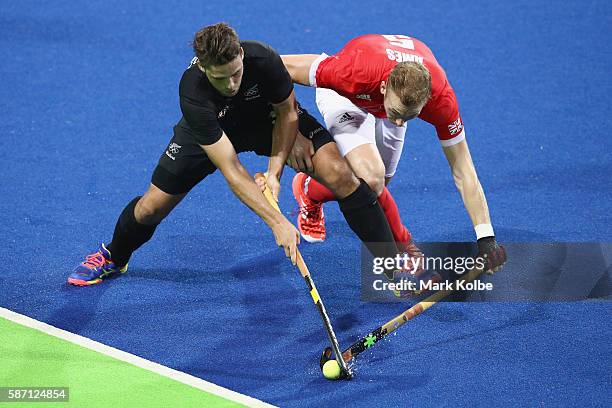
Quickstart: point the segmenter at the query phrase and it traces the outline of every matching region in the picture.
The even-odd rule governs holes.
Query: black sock
[[[365,181],[360,178],[360,185],[355,191],[345,198],[338,200],[339,206],[349,226],[366,246],[375,257],[394,257],[398,253],[394,238],[384,213],[378,202],[375,192],[369,187]]]
[[[134,214],[135,206],[141,197],[136,197],[125,207],[120,216],[115,227],[112,241],[107,247],[111,254],[112,260],[117,266],[122,267],[127,264],[133,252],[149,240],[151,239],[158,224],[152,225],[146,225],[138,223]]]

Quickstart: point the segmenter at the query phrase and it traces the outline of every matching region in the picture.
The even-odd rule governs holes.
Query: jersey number
[[[413,40],[409,37],[404,35],[383,35],[384,38],[389,41],[389,44],[395,46],[411,50],[414,50],[414,44]]]

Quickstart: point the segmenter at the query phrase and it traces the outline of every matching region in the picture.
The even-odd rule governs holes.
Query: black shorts
[[[217,168],[207,156],[192,134],[183,118],[174,128],[174,134],[165,151],[161,156],[152,176],[152,184],[167,193],[173,195],[186,193],[206,177],[214,172]],[[271,156],[273,120],[256,123],[252,121],[246,121],[243,127],[225,131],[233,145],[236,153],[247,152],[253,152],[261,156]],[[300,133],[312,141],[315,152],[324,145],[334,140],[331,134],[312,116],[305,110],[298,106],[299,128]]]

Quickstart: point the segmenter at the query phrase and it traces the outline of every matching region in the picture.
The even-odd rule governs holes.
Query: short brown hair
[[[399,98],[403,105],[410,109],[418,109],[425,105],[431,94],[431,77],[427,68],[422,64],[414,61],[398,63],[391,72],[387,80],[387,84]]]
[[[221,22],[216,24],[207,26],[198,31],[195,35],[192,44],[194,52],[199,61],[200,65],[205,67],[212,66],[225,65],[234,59],[239,55],[241,46],[238,35],[235,30],[226,23]]]

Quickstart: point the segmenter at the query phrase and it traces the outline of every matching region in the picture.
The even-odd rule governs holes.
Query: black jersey
[[[243,77],[238,93],[232,97],[223,96],[212,86],[206,76],[194,63],[184,72],[179,87],[180,105],[183,116],[179,125],[189,128],[199,144],[208,145],[215,143],[221,138],[223,131],[230,135],[238,126],[248,124],[253,126],[270,120],[273,104],[279,103],[288,98],[293,89],[293,83],[278,53],[266,44],[254,41],[240,41],[244,51],[243,68]]]

